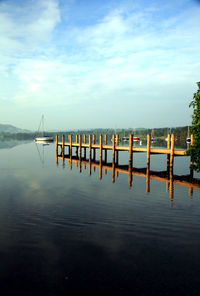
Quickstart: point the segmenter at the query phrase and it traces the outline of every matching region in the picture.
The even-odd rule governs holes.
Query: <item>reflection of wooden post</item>
[[[148,134],[147,137],[147,167],[148,165],[150,169],[150,152],[151,138],[151,134]]]
[[[116,150],[116,164],[118,164],[119,160],[119,152],[120,151]],[[116,146],[120,145],[119,144],[119,136],[120,135],[116,134]]]
[[[56,152],[56,164],[58,167],[58,154]]]
[[[132,152],[133,140],[133,136],[131,133],[129,136],[129,188],[131,188],[132,184]]]
[[[115,183],[115,160],[113,156],[112,169],[112,183]]]
[[[91,159],[91,135],[89,133],[89,159]]]
[[[107,175],[107,169],[104,169],[104,174]]]
[[[80,134],[79,136],[79,159],[81,159],[82,149],[82,138]]]
[[[151,166],[147,165],[146,174],[146,192],[150,192],[150,167]]]
[[[82,165],[81,158],[79,158],[79,173],[83,172],[82,171]]]
[[[190,161],[190,177],[192,180],[193,176],[193,166],[192,168],[193,164],[193,160],[191,156]],[[192,133],[191,135],[191,146],[195,145],[194,144],[194,138]]]
[[[96,154],[96,150],[97,149],[93,148],[93,159],[95,162]],[[96,137],[94,133],[93,136],[93,144],[96,144]]]
[[[76,156],[78,159],[78,147],[76,147]],[[78,144],[78,135],[76,135],[76,144]]]
[[[170,161],[170,170],[173,166],[174,156],[174,148],[175,140],[175,136],[176,135],[172,134],[171,142],[171,146]]]
[[[174,195],[173,180],[173,167],[174,166],[170,167],[170,199],[173,199]]]
[[[169,174],[170,160],[170,154],[167,154],[167,173]],[[167,148],[170,149],[171,147],[171,136],[169,133],[168,135]]]
[[[65,141],[65,137],[66,136],[62,135],[62,155],[64,155],[64,149]]]
[[[100,159],[99,173],[99,178],[101,181],[102,177],[102,160]]]
[[[86,146],[84,149],[84,159],[86,159]],[[85,145],[86,143],[86,135],[84,135],[84,141],[83,139]]]
[[[115,164],[115,134],[113,134],[112,139],[113,146],[112,147],[112,159]]]
[[[169,181],[166,181],[166,192],[169,192]]]
[[[189,196],[191,197],[193,194],[193,187],[191,185],[189,188]]]
[[[104,144],[107,145],[107,135],[105,135],[104,138]],[[107,162],[107,149],[105,149],[105,162]],[[105,174],[106,174],[106,173],[105,172]]]

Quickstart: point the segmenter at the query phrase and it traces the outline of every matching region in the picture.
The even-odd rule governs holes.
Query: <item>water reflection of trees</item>
[[[107,171],[112,171],[112,182],[114,183],[119,174],[127,174],[128,178],[129,188],[131,188],[133,180],[133,176],[137,176],[141,177],[146,178],[146,192],[150,192],[150,180],[155,180],[166,183],[166,190],[169,194],[170,199],[173,200],[174,196],[174,184],[187,187],[189,188],[188,195],[192,196],[194,189],[200,189],[200,179],[194,178],[192,174],[186,175],[177,175],[173,174],[173,167],[169,168],[165,171],[155,171],[151,170],[149,165],[145,168],[137,168],[133,167],[131,162],[127,165],[119,165],[118,161],[114,162],[109,162],[100,160],[98,161],[94,158],[86,159],[86,156],[82,157],[77,157],[77,156],[57,154],[56,158],[56,162],[58,166],[58,160],[61,159],[64,167],[66,160],[69,164],[69,168],[72,169],[74,163],[78,167],[80,173],[88,167],[89,175],[98,168],[99,170],[99,179],[102,179],[103,175],[107,175]]]

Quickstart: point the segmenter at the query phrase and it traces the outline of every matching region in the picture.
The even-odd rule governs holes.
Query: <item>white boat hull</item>
[[[39,137],[35,138],[35,142],[53,142],[54,141],[53,137],[47,136],[42,136],[44,137]]]

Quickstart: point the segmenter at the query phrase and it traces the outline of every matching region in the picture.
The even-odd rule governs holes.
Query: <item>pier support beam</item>
[[[64,153],[65,141],[65,137],[66,136],[62,135],[62,154],[64,157]]]
[[[105,152],[105,157],[104,161],[107,162],[107,150],[105,148],[104,154]],[[104,138],[104,144],[107,145],[107,135],[105,135]]]
[[[170,154],[167,154],[167,171],[169,175],[170,163]],[[171,147],[171,134],[168,134],[167,147],[169,150]]]
[[[115,163],[115,134],[113,134],[112,139],[112,162]]]
[[[86,159],[86,146],[84,149],[84,159]],[[86,135],[84,135],[84,139],[83,140],[85,145],[86,143]]]
[[[119,162],[119,151],[116,150],[116,164],[120,163]],[[119,136],[120,135],[116,134],[116,146],[120,145],[119,144]]]
[[[149,170],[150,168],[150,152],[151,138],[151,134],[148,134],[147,137],[147,168],[149,165]]]
[[[171,146],[170,161],[170,171],[172,167],[173,170],[174,155],[174,148],[175,140],[175,136],[176,135],[172,134],[171,141]]]

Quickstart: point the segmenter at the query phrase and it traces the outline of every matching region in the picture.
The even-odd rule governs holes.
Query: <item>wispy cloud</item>
[[[200,28],[200,7],[195,5],[188,7],[186,0],[181,9],[178,5],[173,13],[171,6],[158,6],[158,2],[148,6],[141,6],[141,2],[137,2],[133,5],[125,3],[109,6],[104,14],[91,18],[91,22],[85,23],[71,23],[70,18],[70,10],[76,2],[70,1],[66,11],[58,0],[42,1],[22,1],[22,6],[16,6],[14,1],[2,2],[0,6],[0,23],[4,25],[0,26],[0,71],[2,86],[0,94],[0,102],[6,102],[10,105],[11,101],[17,109],[36,108],[38,109],[60,107],[60,116],[64,117],[64,109],[69,107],[73,114],[73,106],[89,104],[95,114],[103,105],[107,110],[111,110],[114,102],[116,107],[115,114],[120,117],[122,104],[129,105],[127,112],[131,114],[131,109],[138,107],[138,125],[141,125],[139,113],[148,114],[152,114],[145,124],[149,124],[155,116],[155,108],[160,104],[160,114],[165,117],[165,122],[169,120],[166,115],[166,102],[171,100],[171,104],[176,108],[180,102],[187,106],[188,97],[193,91],[195,81],[199,79],[198,70],[200,65],[199,50],[200,44],[197,36]],[[105,118],[105,124],[111,127],[115,117]],[[173,122],[177,120],[175,111],[171,115]],[[143,105],[149,105],[150,113],[144,110]],[[96,126],[101,125],[100,121],[96,118]],[[189,121],[189,111],[187,117]]]

